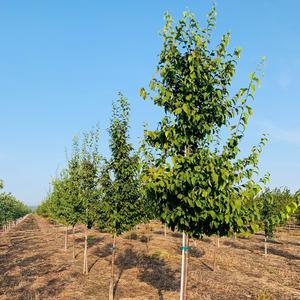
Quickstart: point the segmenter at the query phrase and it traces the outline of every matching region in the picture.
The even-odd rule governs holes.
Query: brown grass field
[[[7,233],[0,235],[0,299],[33,299],[108,299],[111,251],[111,239],[109,235],[95,230],[90,230],[89,249],[89,275],[82,275],[83,239],[82,227],[76,230],[76,259],[72,261],[72,235],[69,236],[69,251],[64,251],[64,227],[50,224],[47,220],[32,214],[27,219]],[[192,248],[190,258],[188,292],[188,299],[198,300],[203,299],[300,299],[300,230],[277,232],[275,241],[269,244],[269,255],[263,256],[263,236],[259,234],[247,238],[241,237],[235,240],[228,238],[221,238],[219,250],[214,237],[195,242],[191,241]],[[157,299],[172,300],[178,299],[180,272],[180,249],[181,239],[180,234],[169,232],[166,239],[162,227],[158,222],[140,226],[134,231],[117,238],[117,270],[116,299],[128,300]],[[216,267],[213,271],[214,257],[216,257]]]

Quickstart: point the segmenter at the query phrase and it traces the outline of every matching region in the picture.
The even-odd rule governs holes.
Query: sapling
[[[299,206],[299,199],[293,197],[288,189],[282,189],[284,190],[276,189],[272,190],[266,189],[260,196],[258,200],[260,212],[260,221],[261,226],[264,231],[264,254],[267,255],[268,251],[268,242],[270,238],[273,238],[276,227],[286,222]]]
[[[101,205],[99,215],[100,221],[104,223],[106,227],[112,235],[112,249],[111,272],[111,276],[109,292],[109,299],[112,300],[114,298],[115,278],[115,272],[114,268],[117,242],[117,236],[131,229],[143,219],[143,210],[142,199],[140,191],[139,170],[139,159],[137,153],[134,152],[132,146],[129,141],[129,118],[130,108],[127,99],[120,93],[117,103],[113,105],[113,113],[109,129],[110,141],[111,158],[107,160],[102,169],[101,180],[100,184],[101,188]]]
[[[232,197],[237,194],[242,195],[247,186],[251,185],[256,194],[260,191],[260,186],[253,180],[253,173],[258,171],[258,159],[267,138],[263,136],[258,146],[254,146],[246,158],[241,158],[239,145],[244,135],[252,109],[248,102],[252,98],[259,81],[256,73],[251,73],[248,85],[239,89],[236,94],[231,95],[233,78],[241,50],[237,47],[231,54],[227,49],[230,33],[223,35],[221,41],[215,48],[211,46],[211,36],[216,20],[215,7],[208,15],[206,27],[201,28],[194,15],[185,11],[176,26],[170,14],[165,15],[166,22],[162,31],[163,45],[156,70],[156,74],[150,82],[150,93],[142,87],[139,94],[145,99],[151,99],[154,104],[162,108],[165,113],[156,130],[145,130],[145,140],[157,153],[154,166],[150,167],[144,179],[148,184],[149,193],[155,200],[160,213],[160,219],[172,230],[182,231],[182,258],[180,300],[187,299],[187,264],[189,245],[189,237],[200,238],[204,235],[226,236],[233,232],[253,231],[257,228],[252,222],[256,220],[257,212],[255,206],[243,207],[243,197]]]

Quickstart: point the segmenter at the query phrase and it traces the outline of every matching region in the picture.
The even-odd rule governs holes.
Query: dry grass
[[[83,236],[82,228],[78,228],[76,234],[76,259],[72,262],[72,240],[70,235],[68,252],[64,252],[64,227],[56,226],[37,216],[31,216],[8,234],[0,236],[0,299],[26,299],[30,300],[51,299],[108,299],[110,267],[111,241],[110,235],[93,230],[90,231],[89,246],[89,264],[90,272],[88,276],[82,275]],[[220,248],[216,249],[214,238],[206,238],[201,241],[191,242],[192,247],[190,256],[188,298],[193,300],[208,299],[255,299],[259,300],[280,299],[300,299],[300,230],[290,230],[289,234],[285,231],[278,232],[276,240],[269,245],[270,253],[266,258],[263,254],[263,237],[259,234],[249,238],[239,238],[235,240],[221,238]],[[117,239],[117,270],[116,299],[128,300],[157,299],[171,300],[178,299],[180,272],[180,234],[168,232],[167,238],[164,237],[164,228],[157,222],[141,226],[136,230]],[[216,250],[217,268],[212,270]]]

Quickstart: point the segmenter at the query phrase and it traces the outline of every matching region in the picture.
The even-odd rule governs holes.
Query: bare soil
[[[46,219],[31,214],[27,219],[7,233],[0,235],[0,299],[28,299],[32,300],[43,299],[108,299],[111,251],[111,235],[90,229],[89,237],[89,275],[82,275],[83,259],[83,228],[77,228],[75,236],[76,242],[76,259],[72,261],[72,237],[70,228],[68,251],[64,251],[64,226],[50,224]],[[207,299],[257,299],[261,300],[274,299],[300,299],[300,230],[277,232],[275,241],[269,243],[269,254],[264,256],[263,236],[259,234],[246,238],[241,236],[235,240],[223,237],[220,241],[220,249],[216,248],[216,238],[205,238],[200,241],[191,241],[191,248],[189,272],[188,299],[194,300]],[[117,254],[116,299],[129,300],[155,299],[173,300],[178,299],[180,280],[180,254],[181,234],[169,232],[165,238],[162,224],[154,222],[139,227],[134,231],[117,238]],[[216,269],[212,269],[216,257]]]

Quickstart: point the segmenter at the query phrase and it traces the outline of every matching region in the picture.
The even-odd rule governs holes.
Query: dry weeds
[[[7,234],[0,236],[0,300],[17,299],[35,300],[46,299],[107,299],[110,269],[111,239],[109,235],[95,230],[90,230],[89,247],[89,264],[90,272],[88,276],[82,275],[83,235],[82,227],[76,230],[76,260],[72,261],[72,236],[69,237],[69,250],[64,252],[64,228],[51,224],[45,219],[32,215]],[[191,242],[192,248],[190,257],[188,299],[194,300],[207,299],[255,299],[259,300],[280,299],[300,299],[300,230],[291,230],[289,234],[285,232],[279,232],[274,242],[270,243],[268,257],[263,256],[263,236],[258,234],[249,238],[240,237],[236,240],[221,238],[220,249],[215,248],[215,238],[205,238],[200,241]],[[164,237],[164,228],[158,223],[154,222],[140,227],[136,230],[117,239],[117,270],[116,299],[129,300],[173,300],[178,299],[180,272],[180,234],[169,232],[167,238]],[[217,267],[213,270],[215,251],[216,251]]]

